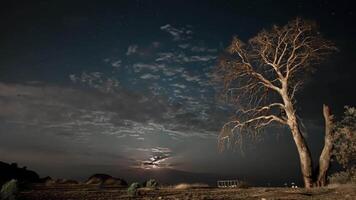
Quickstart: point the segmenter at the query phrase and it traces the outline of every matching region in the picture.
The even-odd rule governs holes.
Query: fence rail
[[[217,180],[217,185],[219,188],[234,187],[238,187],[240,183],[240,181],[238,180],[219,180],[218,182]]]

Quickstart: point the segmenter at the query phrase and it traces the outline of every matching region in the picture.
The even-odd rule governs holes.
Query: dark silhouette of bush
[[[333,174],[331,174],[328,178],[330,184],[356,184],[356,168],[352,168],[354,169],[351,169],[344,171],[337,172]]]
[[[0,185],[1,185],[13,179],[17,180],[20,184],[32,183],[36,183],[40,182],[40,180],[39,176],[36,172],[29,170],[28,171],[26,167],[20,168],[18,167],[17,163],[8,164],[0,161]]]

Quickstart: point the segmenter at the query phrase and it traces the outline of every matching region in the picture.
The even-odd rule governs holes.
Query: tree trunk
[[[301,133],[298,127],[298,124],[295,123],[291,126],[290,126],[292,134],[293,134],[293,138],[297,147],[298,152],[299,154],[301,169],[304,184],[305,188],[309,188],[313,187],[313,168],[311,154],[309,149],[304,138]]]
[[[327,185],[326,184],[326,182],[327,170],[328,172],[331,156],[333,144],[332,146],[332,122],[333,116],[331,115],[329,107],[325,105],[323,105],[323,112],[325,123],[325,137],[324,146],[321,154],[319,160],[319,170],[317,179],[315,185],[319,187]]]
[[[313,187],[313,167],[311,155],[310,151],[304,138],[300,131],[297,119],[293,105],[287,94],[286,84],[285,86],[284,84],[284,89],[282,93],[282,97],[284,102],[285,107],[285,111],[288,119],[287,122],[290,129],[292,133],[293,138],[297,148],[300,160],[301,170],[303,178],[305,188],[309,188]]]

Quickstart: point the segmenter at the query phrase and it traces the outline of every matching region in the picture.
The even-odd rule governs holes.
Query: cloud
[[[183,89],[187,88],[186,87],[186,85],[175,83],[176,84],[171,84],[171,86],[177,87]]]
[[[179,152],[170,148],[186,140],[215,140],[216,136],[211,122],[200,122],[196,115],[187,115],[188,109],[171,104],[161,96],[145,95],[119,88],[113,93],[105,93],[92,87],[88,89],[57,86],[14,84],[0,83],[0,131],[6,134],[0,134],[0,151],[19,152],[25,153],[26,157],[15,157],[22,160],[29,159],[34,161],[38,153],[36,149],[44,149],[42,158],[49,162],[72,163],[73,159],[78,163],[94,163],[93,157],[82,152],[93,152],[92,155],[102,152],[104,156],[97,158],[97,162],[110,163],[123,162],[128,166],[132,166],[130,159],[137,160],[137,159],[146,160],[155,155],[167,155],[171,159]],[[150,149],[146,156],[135,152],[135,148]],[[57,151],[64,153],[51,152],[51,149]],[[102,76],[96,73],[97,78]],[[155,85],[159,90],[160,85]]]
[[[191,39],[191,35],[194,33],[192,31],[186,28],[176,28],[169,24],[167,24],[165,25],[160,27],[160,29],[168,33],[172,36],[174,41],[177,41]]]
[[[180,63],[202,62],[207,62],[214,61],[217,57],[218,56],[212,55],[187,55],[186,53],[180,52],[179,53],[173,52],[160,52],[155,60],[155,61],[159,62]]]
[[[210,133],[206,132],[203,128],[192,124],[188,126],[185,122],[181,124],[179,115],[185,112],[162,99],[130,93],[128,93],[124,90],[111,94],[92,91],[85,91],[76,89],[53,86],[32,86],[0,83],[0,106],[5,109],[1,109],[0,114],[3,123],[31,127],[35,130],[43,130],[48,133],[52,133],[60,137],[69,138],[74,137],[83,142],[97,134],[102,135],[113,135],[124,138],[124,135],[139,138],[146,138],[146,135],[153,135],[159,133],[167,136],[176,138],[193,137],[201,137],[206,138]],[[184,85],[176,84],[175,87],[184,88]]]
[[[149,74],[145,74],[139,77],[142,79],[155,79],[156,80],[160,78],[160,76],[158,75]]]
[[[149,72],[155,73],[159,73],[163,76],[166,76],[171,77],[180,73],[184,70],[183,69],[178,67],[170,67],[167,65],[163,63],[148,63],[150,64],[142,63],[136,63],[132,65],[135,73],[151,73]],[[158,74],[153,76],[145,76],[145,74],[139,76],[144,76],[147,78],[151,78],[156,79],[160,78]]]
[[[191,45],[187,43],[183,44],[180,44],[177,46],[183,49],[186,49]]]
[[[168,168],[172,167],[172,163],[170,162],[174,156],[171,149],[166,147],[162,147],[156,146],[158,147],[145,148],[141,148],[131,149],[134,150],[138,151],[142,154],[143,152],[145,155],[144,159],[140,160],[131,167],[138,168],[148,169],[159,168]]]
[[[216,58],[213,51],[208,47],[196,45],[191,41],[192,33],[187,27],[176,28],[168,24],[160,28],[174,38],[171,42],[173,48],[168,51],[163,51],[162,47],[170,44],[164,44],[160,41],[148,42],[148,47],[140,44],[130,45],[121,57],[116,56],[108,56],[104,59],[105,65],[111,65],[114,69],[98,69],[91,72],[85,71],[75,74],[70,74],[69,78],[73,84],[69,86],[51,86],[40,83],[34,85],[26,84],[12,84],[0,83],[0,104],[2,108],[0,112],[0,128],[15,134],[9,137],[13,140],[27,134],[38,137],[36,141],[40,147],[46,147],[55,140],[59,142],[58,150],[66,150],[65,144],[69,144],[69,149],[76,149],[82,152],[89,151],[78,148],[91,148],[96,152],[117,152],[116,155],[137,160],[140,156],[136,149],[149,149],[148,154],[141,160],[146,160],[155,154],[163,155],[168,154],[170,159],[178,152],[172,147],[186,141],[212,141],[216,139],[216,134],[221,125],[217,119],[225,119],[217,110],[214,104],[208,101],[213,99],[207,84],[206,71],[199,69],[199,66],[210,66]],[[0,136],[0,140],[5,141],[4,136]]]
[[[201,47],[197,46],[193,46],[191,49],[192,52],[206,52],[213,53],[217,52],[217,49],[213,48]]]
[[[106,77],[103,73],[99,72],[91,72],[89,73],[85,72],[81,72],[83,73],[79,76],[78,76],[74,74],[69,75],[70,80],[75,83],[79,83],[84,86],[86,86],[97,89],[104,92],[112,92],[119,87],[119,82],[116,78],[112,77]]]
[[[157,61],[168,61],[175,57],[175,54],[171,52],[161,52],[163,53],[158,53],[158,57],[154,60]]]
[[[183,72],[181,76],[187,81],[190,82],[197,82],[201,80],[199,77],[200,76],[195,76],[191,75],[187,72],[184,72],[184,74]]]
[[[135,59],[135,63],[131,64],[127,61],[120,63],[120,65],[130,66],[133,73],[125,77],[121,71],[117,75],[127,79],[125,85],[133,83],[140,87],[140,92],[144,93],[148,92],[153,96],[149,97],[142,97],[140,101],[145,104],[152,103],[152,98],[165,99],[163,104],[161,105],[164,111],[160,113],[159,118],[149,117],[149,121],[141,121],[125,118],[118,120],[126,125],[113,125],[115,131],[110,131],[120,139],[126,139],[130,138],[140,142],[148,142],[153,135],[158,133],[167,136],[170,140],[181,141],[191,137],[198,137],[208,139],[212,139],[216,137],[216,133],[220,125],[215,119],[216,115],[219,115],[219,119],[225,118],[216,113],[217,106],[210,102],[214,98],[205,70],[194,69],[193,66],[211,66],[216,57],[215,53],[216,49],[210,48],[203,45],[195,45],[191,40],[192,32],[185,28],[178,29],[168,24],[160,28],[170,34],[173,38],[175,48],[170,51],[161,51],[149,55],[153,57],[142,57],[138,53]],[[155,45],[153,41],[148,47],[153,51],[161,50],[161,48],[157,49],[162,43],[158,41]],[[132,112],[131,115],[139,115],[148,116],[153,113],[137,112]]]
[[[163,64],[158,64],[152,63],[154,64],[139,63],[135,63],[134,65],[133,63],[133,68],[136,73],[143,72],[141,71],[148,70],[152,72],[156,72],[160,70],[165,67]]]
[[[116,60],[118,61],[114,61],[111,63],[112,67],[117,68],[121,67],[122,61],[123,60]]]
[[[170,153],[173,151],[169,148],[165,147],[155,147],[150,149],[153,151],[151,152],[156,153]]]
[[[202,62],[200,61],[204,62],[214,60],[216,59],[216,56],[209,55],[205,55],[203,56],[191,56],[189,60],[191,62]]]
[[[167,147],[153,146],[155,147],[147,148],[136,148],[135,150],[139,151],[148,152],[152,154],[158,153],[161,154],[171,154],[172,152],[173,151],[169,148]]]
[[[127,50],[126,55],[129,56],[137,52],[138,46],[139,45],[134,44],[132,45],[130,45]]]

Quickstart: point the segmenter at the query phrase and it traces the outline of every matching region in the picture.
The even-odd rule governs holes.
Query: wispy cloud
[[[215,48],[210,48],[199,46],[193,46],[191,49],[192,52],[201,52],[216,53],[218,50]]]
[[[96,134],[113,135],[121,136],[126,135],[144,139],[147,135],[160,133],[177,138],[192,137],[210,137],[211,133],[205,131],[202,127],[190,125],[188,126],[184,122],[180,125],[181,119],[176,117],[183,112],[176,110],[178,109],[161,100],[147,98],[142,102],[143,96],[128,94],[118,91],[114,94],[108,94],[92,92],[87,93],[79,90],[69,89],[59,87],[55,88],[47,87],[46,88],[22,85],[0,84],[0,102],[3,107],[8,109],[2,109],[0,113],[0,117],[6,117],[5,123],[11,123],[22,124],[26,126],[35,126],[48,132],[58,133],[63,136],[72,136],[89,137]],[[176,84],[174,87],[184,88],[184,85]],[[23,113],[28,113],[24,118]]]
[[[79,83],[93,88],[98,89],[105,92],[111,92],[117,88],[119,87],[119,82],[116,78],[112,77],[106,77],[100,72],[94,72],[88,73],[84,72],[79,76],[78,76],[74,74],[69,75],[70,80],[75,83]]]
[[[180,52],[160,52],[155,60],[155,61],[159,62],[180,63],[202,62],[206,62],[213,61],[217,58],[215,55],[187,55],[186,53]]]
[[[159,75],[155,75],[151,74],[147,73],[149,74],[144,74],[139,77],[142,79],[156,79],[156,80],[160,78],[160,76]]]
[[[136,159],[140,154],[134,154],[138,149],[150,153],[141,159],[144,160],[155,154],[163,155],[168,153],[171,159],[175,152],[173,148],[163,146],[178,144],[188,140],[215,140],[217,131],[220,125],[216,118],[222,119],[224,116],[220,113],[213,100],[212,88],[208,83],[210,74],[205,69],[214,64],[216,57],[216,49],[206,46],[204,42],[196,44],[192,39],[194,35],[188,26],[176,28],[169,24],[159,28],[168,33],[173,39],[166,43],[158,39],[145,44],[135,43],[122,50],[121,55],[108,55],[103,61],[106,68],[99,68],[91,72],[85,71],[68,75],[74,87],[52,86],[44,89],[39,86],[31,86],[24,84],[15,85],[0,83],[0,104],[4,109],[0,113],[0,117],[7,119],[1,123],[14,127],[30,127],[33,132],[50,135],[54,135],[62,140],[70,140],[73,144],[79,144],[99,148],[96,141],[102,138],[112,144],[116,151],[123,152],[127,148],[127,144],[131,144],[130,156]],[[10,97],[11,92],[15,94]]]
[[[129,56],[137,52],[138,46],[139,45],[133,44],[129,46],[126,52],[126,55]]]
[[[182,84],[174,83],[176,84],[171,84],[171,86],[177,87],[183,89],[184,89],[188,86]]]
[[[177,41],[191,39],[191,35],[194,33],[189,29],[185,28],[176,28],[171,25],[172,24],[167,24],[165,25],[160,27],[160,29],[168,33],[172,36],[174,41]]]
[[[117,68],[121,67],[122,61],[123,60],[118,60],[114,61],[111,63],[112,67]]]

